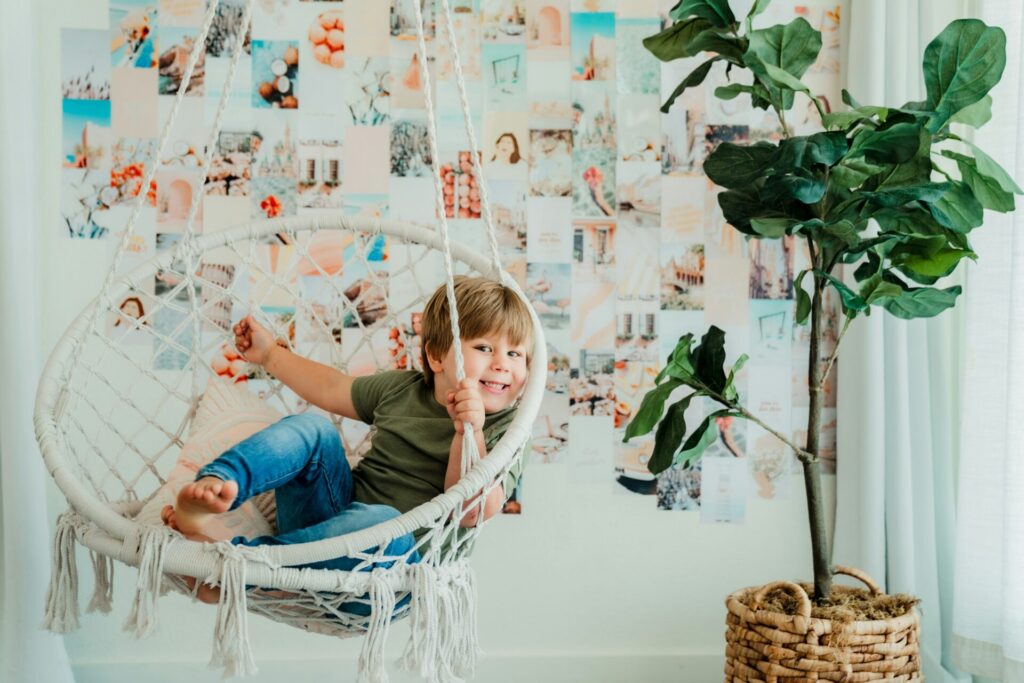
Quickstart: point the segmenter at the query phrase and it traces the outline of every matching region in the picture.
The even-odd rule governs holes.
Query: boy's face
[[[517,400],[524,387],[528,372],[525,344],[512,345],[503,332],[492,332],[479,337],[461,340],[466,378],[477,380],[486,413],[491,414],[507,408]],[[449,348],[443,359],[428,354],[428,360],[434,373],[435,396],[443,405],[448,392],[454,390],[457,383],[454,348]]]

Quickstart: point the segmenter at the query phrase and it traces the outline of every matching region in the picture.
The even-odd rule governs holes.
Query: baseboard
[[[723,679],[723,655],[660,655],[652,654],[623,656],[551,655],[529,656],[487,656],[480,663],[473,683],[643,683],[717,683]],[[212,683],[221,681],[220,672],[208,669],[204,662],[106,662],[78,663],[73,666],[76,683],[125,683],[141,681],[148,683]],[[355,680],[355,661],[350,659],[307,660],[259,662],[259,674],[244,680],[250,682],[296,683]],[[416,683],[420,678],[389,666],[391,683]]]

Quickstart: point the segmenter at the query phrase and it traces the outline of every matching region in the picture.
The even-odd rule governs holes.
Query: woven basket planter
[[[727,615],[725,682],[808,683],[815,681],[841,681],[847,683],[875,681],[899,682],[922,681],[919,653],[919,615],[914,607],[905,615],[888,619],[840,623],[811,616],[812,605],[806,590],[796,583],[782,581],[736,591],[726,599]],[[760,608],[766,595],[774,589],[783,589],[795,597],[799,604],[796,616]],[[837,567],[834,572],[855,577],[865,583],[873,595],[882,595],[879,587],[864,573],[851,568]],[[833,592],[855,590],[842,586],[833,586]]]

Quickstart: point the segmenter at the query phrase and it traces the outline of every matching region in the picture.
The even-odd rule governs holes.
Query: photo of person
[[[613,151],[591,150],[574,152],[573,212],[576,216],[612,217],[616,216],[615,205],[615,160]]]
[[[570,196],[572,189],[572,170],[573,166],[572,149],[572,132],[568,130],[530,130],[530,162],[529,175],[531,196],[544,196],[549,197]]]
[[[118,315],[113,324],[114,328],[122,326],[132,328],[136,327],[136,320],[138,325],[150,325],[149,321],[143,319],[145,315],[145,310],[142,302],[140,298],[136,296],[130,296],[122,300],[118,308]]]
[[[484,114],[484,137],[486,141],[483,158],[487,178],[527,180],[529,164],[528,151],[529,120],[525,112],[500,112],[492,111]]]

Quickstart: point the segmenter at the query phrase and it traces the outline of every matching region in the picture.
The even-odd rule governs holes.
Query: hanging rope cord
[[[424,18],[420,0],[410,0],[415,10],[419,61],[428,125],[428,137],[434,166],[435,206],[439,219],[439,228],[444,247],[443,251],[446,276],[446,290],[453,341],[452,346],[456,368],[456,379],[460,384],[465,378],[464,360],[460,343],[461,337],[454,287],[454,275],[449,234],[440,169],[436,122],[432,97],[432,88],[428,65]],[[477,152],[478,146],[469,109],[464,76],[462,69],[448,0],[441,0],[448,37],[451,49],[466,133],[470,143],[470,153],[481,196],[481,206],[489,243],[492,266],[492,277],[501,281],[501,262],[483,172]],[[476,442],[472,426],[467,420],[462,444],[461,477],[465,476],[481,457]]]

